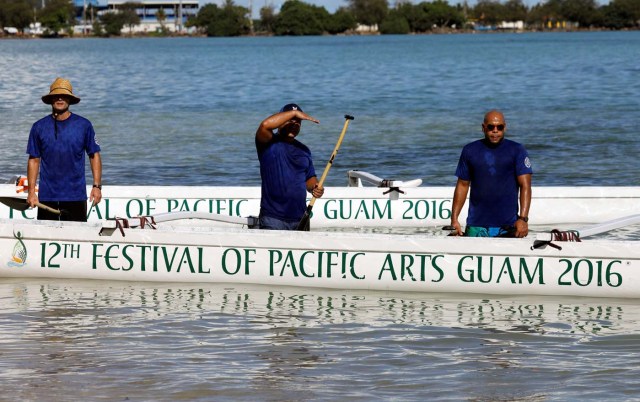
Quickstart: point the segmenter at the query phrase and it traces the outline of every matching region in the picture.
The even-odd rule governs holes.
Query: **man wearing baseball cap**
[[[262,180],[259,225],[260,229],[285,230],[295,230],[306,210],[306,202],[307,192],[312,193],[313,197],[320,198],[325,190],[319,186],[309,148],[297,140],[301,127],[302,120],[307,120],[319,124],[318,120],[308,115],[295,103],[289,103],[282,107],[280,111],[262,121],[256,132],[255,140],[260,166],[260,171]]]
[[[41,98],[44,103],[51,105],[52,113],[34,123],[30,132],[27,148],[28,159],[27,176],[29,187],[27,201],[34,208],[38,202],[63,212],[57,215],[39,207],[37,218],[43,220],[87,221],[87,197],[85,171],[85,152],[89,157],[93,180],[93,185],[89,198],[93,205],[98,204],[102,198],[101,189],[102,164],[100,154],[100,147],[96,139],[93,127],[89,120],[69,111],[69,106],[80,102],[80,98],[74,94],[70,81],[62,78],[56,78],[50,87],[50,92]],[[36,195],[36,182],[40,174],[39,193]]]

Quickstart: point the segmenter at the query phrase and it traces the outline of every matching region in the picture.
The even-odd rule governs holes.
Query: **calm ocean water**
[[[348,113],[355,116],[326,184],[345,185],[347,169],[362,169],[383,177],[405,180],[421,177],[426,185],[453,185],[455,167],[462,145],[481,136],[480,125],[484,111],[497,107],[506,113],[509,137],[526,145],[534,163],[534,185],[640,185],[639,130],[640,124],[640,32],[595,33],[214,39],[0,40],[0,179],[26,172],[26,142],[31,124],[49,111],[40,99],[56,75],[70,78],[82,102],[71,109],[93,121],[103,149],[104,183],[144,185],[258,185],[260,176],[252,137],[259,122],[288,102],[297,102],[322,124],[304,124],[301,140],[310,146],[320,170],[326,163]],[[24,400],[426,400],[619,400],[640,398],[640,308],[635,301],[582,299],[463,296],[252,287],[143,284],[0,279],[0,393]]]

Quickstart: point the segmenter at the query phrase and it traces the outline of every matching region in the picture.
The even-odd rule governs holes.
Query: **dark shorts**
[[[465,236],[472,237],[515,237],[516,230],[514,226],[490,227],[467,226],[465,230]]]
[[[296,230],[298,225],[300,221],[299,220],[293,221],[281,220],[281,219],[265,216],[259,216],[259,224],[258,228],[268,230]]]
[[[41,201],[41,203],[52,208],[60,210],[60,214],[53,213],[42,208],[38,208],[37,219],[42,220],[69,221],[87,222],[87,205],[86,201]]]

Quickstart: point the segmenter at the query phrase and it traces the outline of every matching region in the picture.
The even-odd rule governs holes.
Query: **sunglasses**
[[[505,125],[503,124],[493,125],[495,124],[487,124],[486,127],[488,131],[492,131],[497,128],[498,131],[503,131],[505,127]]]

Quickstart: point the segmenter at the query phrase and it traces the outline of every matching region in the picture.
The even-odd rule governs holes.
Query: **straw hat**
[[[42,101],[47,104],[52,104],[56,95],[64,95],[69,97],[69,104],[71,105],[76,104],[80,102],[80,98],[74,95],[72,90],[72,86],[69,80],[62,78],[58,77],[51,85],[49,94],[42,96]]]

